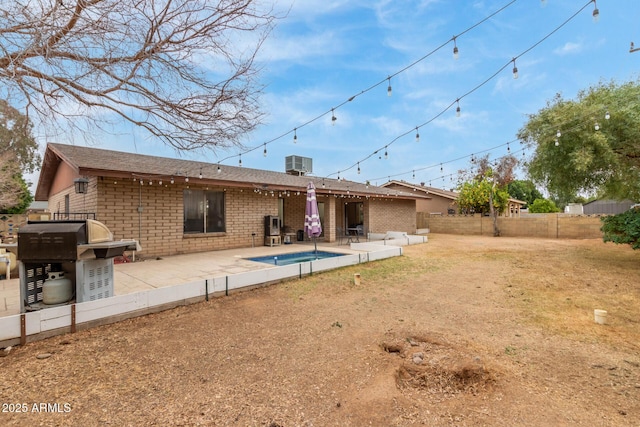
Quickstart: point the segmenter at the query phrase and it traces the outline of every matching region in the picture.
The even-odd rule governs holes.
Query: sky
[[[640,52],[630,53],[630,41],[640,46],[640,2],[636,0],[543,0],[288,0],[277,0],[276,9],[282,16],[258,55],[259,79],[265,90],[259,101],[265,114],[264,123],[242,141],[245,148],[214,152],[178,154],[158,141],[147,139],[133,131],[99,137],[93,147],[145,154],[192,159],[237,166],[241,152],[243,167],[285,172],[285,156],[296,155],[313,159],[313,176],[339,178],[380,185],[391,179],[449,189],[455,185],[456,171],[469,167],[471,158],[487,154],[493,159],[511,153],[522,159],[523,147],[516,139],[517,131],[558,92],[565,99],[574,99],[579,91],[602,81],[624,82],[638,79]],[[460,58],[453,57],[454,35]],[[591,17],[596,6],[599,11],[598,23]],[[80,141],[57,141],[61,143],[84,144]],[[518,70],[518,79],[513,78],[514,64]]]

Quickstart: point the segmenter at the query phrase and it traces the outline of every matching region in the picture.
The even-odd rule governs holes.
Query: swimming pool
[[[305,252],[301,252],[258,257],[246,258],[251,261],[260,262],[281,266],[305,262],[314,261],[317,259],[322,259],[346,255],[346,254],[337,253],[321,251],[309,251]]]

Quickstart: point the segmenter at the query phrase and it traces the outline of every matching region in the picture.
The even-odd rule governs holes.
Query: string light
[[[516,79],[518,78],[518,70],[516,66],[516,58],[513,58],[513,78]]]
[[[162,186],[163,185],[163,181],[161,178],[159,181],[159,185]]]
[[[456,36],[453,36],[454,47],[453,50],[453,56],[455,60],[458,60],[459,58],[459,50],[456,43]]]
[[[512,1],[507,4],[467,29],[457,35],[455,35],[449,41],[453,40],[455,53],[458,53],[457,41],[457,37],[464,34],[503,11],[516,2]],[[331,109],[333,125],[337,119],[335,115],[335,109],[342,107],[345,103],[353,101],[357,97],[367,92],[384,83],[386,79],[390,87],[390,75],[387,78],[361,91],[357,94],[350,97],[346,101]],[[527,53],[539,44],[576,17],[580,11],[584,10],[590,3],[590,2],[585,5],[577,12],[572,16],[548,34],[541,40],[514,58],[516,58]],[[460,109],[459,100],[473,93],[492,79],[510,63],[505,64],[501,69],[481,84],[466,93],[461,97],[456,100],[457,107],[456,111],[458,117],[460,114]],[[449,43],[446,42],[403,69],[397,73],[403,72],[421,62]],[[304,123],[302,126],[306,126],[320,119],[325,114],[322,114]],[[233,155],[228,157],[234,157],[258,149],[259,145],[244,152]],[[438,117],[450,107],[446,107],[440,114],[419,126],[424,126]],[[267,142],[269,143],[279,139],[290,132],[290,131]],[[360,160],[360,162],[369,158],[378,153],[378,149],[368,157]],[[297,138],[297,127],[294,130],[294,143]],[[354,165],[345,170],[352,169]],[[597,3],[593,0],[594,5]],[[238,162],[241,163],[241,158]]]
[[[418,127],[416,127],[416,134],[415,139],[416,143],[419,143],[420,141],[420,136],[418,131]]]
[[[385,145],[385,149],[384,158],[387,159],[388,159],[387,145],[386,147]]]
[[[266,143],[264,143],[264,147],[263,154],[264,157],[267,157],[267,152]]]
[[[357,173],[359,174],[361,173],[360,164],[358,161]]]
[[[599,131],[600,130],[600,126],[598,122],[595,122],[595,123],[594,127],[595,131]]]
[[[185,177],[185,182],[189,183],[187,182],[189,182],[189,177]]]
[[[199,175],[199,179],[202,179],[203,175],[202,174],[202,168],[200,168]]]
[[[332,125],[335,125],[335,123],[337,120],[337,119],[334,113],[334,108],[332,108],[331,111],[332,115],[331,119],[332,123]]]
[[[608,110],[605,113],[605,120],[609,120],[610,118],[610,114]]]
[[[599,20],[599,10],[597,7],[597,5],[596,0],[593,0],[594,5],[594,9],[592,14],[593,18],[593,20],[596,24]]]
[[[412,174],[412,178],[415,179],[415,170],[411,171],[414,172]]]
[[[557,138],[560,138],[561,136],[561,132],[558,128],[556,135]]]
[[[239,156],[239,167],[242,167],[242,162],[241,153]]]
[[[220,174],[221,172],[221,168],[219,163],[217,166],[217,173]]]
[[[294,128],[294,130],[293,143],[296,144],[297,142],[298,137],[297,136],[297,128]]]
[[[172,184],[174,184],[175,180],[174,181],[174,177],[171,177],[170,182]]]
[[[507,152],[510,153],[510,147],[508,142],[507,145]]]
[[[388,77],[388,83],[387,94],[390,98],[392,95],[392,89],[390,81],[390,77]]]
[[[555,146],[559,146],[559,140],[557,139],[555,139]]]

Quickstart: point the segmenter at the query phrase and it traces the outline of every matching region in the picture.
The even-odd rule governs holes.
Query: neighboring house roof
[[[48,203],[44,201],[34,201],[28,206],[28,211],[43,211],[47,210],[48,206]]]
[[[599,199],[601,200],[596,200],[583,204],[583,214],[617,214],[622,213],[630,209],[636,202],[628,199],[620,201],[615,200],[603,199]]]
[[[406,199],[422,199],[424,195],[396,190],[391,190],[356,182],[311,176],[300,176],[279,172],[224,165],[212,163],[128,153],[87,147],[53,143],[49,143],[45,152],[41,171],[34,199],[41,201],[47,200],[58,167],[63,161],[80,176],[104,176],[122,178],[133,178],[154,180],[187,177],[209,183],[223,186],[252,187],[267,190],[305,190],[309,182],[314,182],[318,194],[349,194],[376,197],[389,196]]]
[[[412,184],[404,181],[391,180],[386,183],[382,185],[382,187],[399,186],[405,187],[413,192],[421,191],[425,194],[438,196],[449,199],[454,201],[457,200],[459,193],[428,186]],[[510,198],[509,201],[515,204],[526,205],[527,202],[516,199]]]

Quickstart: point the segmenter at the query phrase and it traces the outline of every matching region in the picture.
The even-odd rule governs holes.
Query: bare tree
[[[273,25],[275,18],[272,8],[262,8],[258,0],[14,0],[0,4],[0,98],[9,99],[13,106],[21,106],[33,121],[33,112],[41,122],[51,126],[61,122],[80,130],[82,122],[100,127],[123,121],[142,127],[152,135],[180,150],[186,150],[238,144],[241,136],[254,129],[260,123],[261,115],[256,101],[261,89],[256,80],[257,71],[254,62],[257,52]]]

